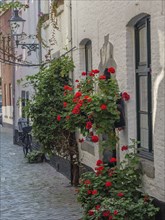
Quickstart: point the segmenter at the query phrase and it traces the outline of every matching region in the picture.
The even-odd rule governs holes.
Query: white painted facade
[[[105,42],[105,36],[109,35],[109,41],[113,46],[113,58],[116,64],[116,77],[121,92],[126,91],[130,94],[131,99],[125,103],[126,121],[126,126],[124,131],[119,132],[120,142],[117,148],[120,149],[121,146],[129,143],[131,138],[137,138],[136,119],[136,104],[135,58],[134,25],[138,20],[146,15],[150,15],[151,19],[151,58],[152,80],[152,101],[153,141],[154,157],[153,162],[143,158],[143,164],[145,163],[153,172],[153,177],[144,172],[144,188],[145,192],[162,201],[165,201],[165,113],[165,81],[164,77],[165,63],[165,4],[163,0],[157,1],[147,1],[143,0],[131,1],[80,1],[74,1],[64,1],[64,5],[60,6],[63,11],[58,17],[59,30],[56,31],[56,45],[52,45],[52,53],[55,57],[56,52],[60,51],[60,55],[65,52],[64,47],[70,48],[77,47],[72,53],[75,66],[73,81],[81,77],[81,72],[85,70],[84,55],[84,49],[82,42],[86,39],[90,39],[92,43],[92,67],[95,69],[99,67],[100,59],[100,51]],[[80,161],[93,169],[96,161],[99,157],[99,147],[94,145],[94,151],[91,155],[87,148],[92,144],[85,149],[80,146]],[[51,36],[52,30],[49,20],[43,29],[43,35],[47,43]],[[119,151],[119,158],[123,158],[122,152]]]
[[[15,118],[14,120],[15,124],[15,128],[17,128],[18,119],[23,116],[22,115],[21,96],[22,91],[29,92],[29,97],[32,95],[33,91],[31,87],[24,87],[23,85],[26,81],[25,77],[28,75],[32,75],[38,72],[39,68],[38,66],[31,66],[33,67],[27,66],[22,66],[16,65],[15,70],[15,74],[14,72],[15,78]],[[38,20],[39,8],[38,3],[40,1],[29,1],[29,6],[26,10],[22,10],[20,16],[24,19],[26,20],[24,25],[24,29],[23,31],[28,35],[36,35],[36,29]],[[23,60],[27,61],[30,63],[35,64],[39,64],[39,51],[37,48],[36,52],[32,51],[30,56],[29,57],[27,53],[28,49],[22,49],[21,46],[18,46],[17,53],[18,55],[22,55]],[[21,42],[30,43],[39,43],[37,42],[39,41],[30,39],[26,39]],[[19,84],[19,80],[24,80],[20,82]]]
[[[126,125],[125,130],[120,132],[120,146],[130,143],[130,138],[136,138],[136,105],[135,82],[135,54],[134,31],[134,25],[143,14],[149,14],[151,17],[151,52],[152,86],[152,100],[153,122],[153,138],[154,160],[150,162],[151,161],[143,160],[153,168],[154,172],[154,177],[152,178],[144,174],[144,188],[147,193],[162,201],[165,201],[165,113],[165,81],[164,77],[165,63],[165,5],[164,1],[82,1],[72,1],[72,8],[73,46],[76,46],[77,50],[73,53],[73,57],[75,64],[74,79],[78,79],[81,75],[84,66],[84,62],[81,55],[83,52],[80,43],[85,39],[90,39],[92,42],[92,59],[93,69],[98,68],[100,61],[100,50],[104,43],[104,37],[109,34],[109,40],[113,46],[113,55],[117,66],[116,71],[116,77],[121,92],[126,91],[130,94],[131,99],[125,104],[127,125]],[[86,152],[80,151],[80,155],[84,155],[81,161],[93,168],[95,164],[94,161],[94,156]],[[95,154],[95,162],[98,158],[98,154]],[[120,156],[122,159],[122,154],[120,151]],[[95,151],[97,151],[97,147],[96,145]]]

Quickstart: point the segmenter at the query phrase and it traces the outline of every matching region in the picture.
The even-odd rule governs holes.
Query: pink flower
[[[57,121],[60,121],[61,120],[61,116],[59,115],[57,115]]]
[[[113,157],[110,159],[110,163],[114,163],[117,162],[117,159]]]
[[[128,150],[128,146],[122,146],[121,150],[123,151]]]
[[[109,69],[108,67],[108,72],[114,74],[115,72],[115,68],[114,67],[110,67]]]
[[[122,98],[126,101],[128,101],[130,99],[130,95],[126,92],[123,92],[122,94]]]

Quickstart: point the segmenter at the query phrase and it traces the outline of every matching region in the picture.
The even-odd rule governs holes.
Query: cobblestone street
[[[78,220],[81,216],[80,211],[81,213],[80,207],[76,200],[75,189],[74,187],[69,187],[69,180],[59,173],[52,167],[48,163],[31,164],[27,163],[27,159],[23,157],[22,147],[12,144],[12,129],[4,128],[0,128],[0,136],[1,158],[1,196],[0,194],[1,202],[0,200],[1,206],[0,219],[3,220],[70,220]]]

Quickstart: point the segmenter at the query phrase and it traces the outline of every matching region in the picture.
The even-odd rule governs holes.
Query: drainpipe
[[[40,41],[39,43],[39,64],[43,63],[42,62],[42,46]],[[41,12],[41,0],[38,0],[38,16]]]
[[[70,22],[70,26],[69,24],[70,28],[70,43],[71,57],[73,60],[73,49],[72,51],[73,46],[72,31],[72,0],[70,0],[69,7],[69,12],[70,20],[69,18]],[[72,70],[71,74],[72,82],[74,86],[74,75]]]

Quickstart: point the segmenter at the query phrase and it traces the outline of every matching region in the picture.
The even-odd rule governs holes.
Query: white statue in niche
[[[114,66],[112,67],[116,68],[116,63],[113,57],[113,46],[111,42],[109,40],[109,34],[105,36],[104,39],[104,43],[101,49],[100,50],[100,63],[98,69],[101,70],[99,71],[103,73],[105,69],[105,68],[109,68],[110,66]]]

